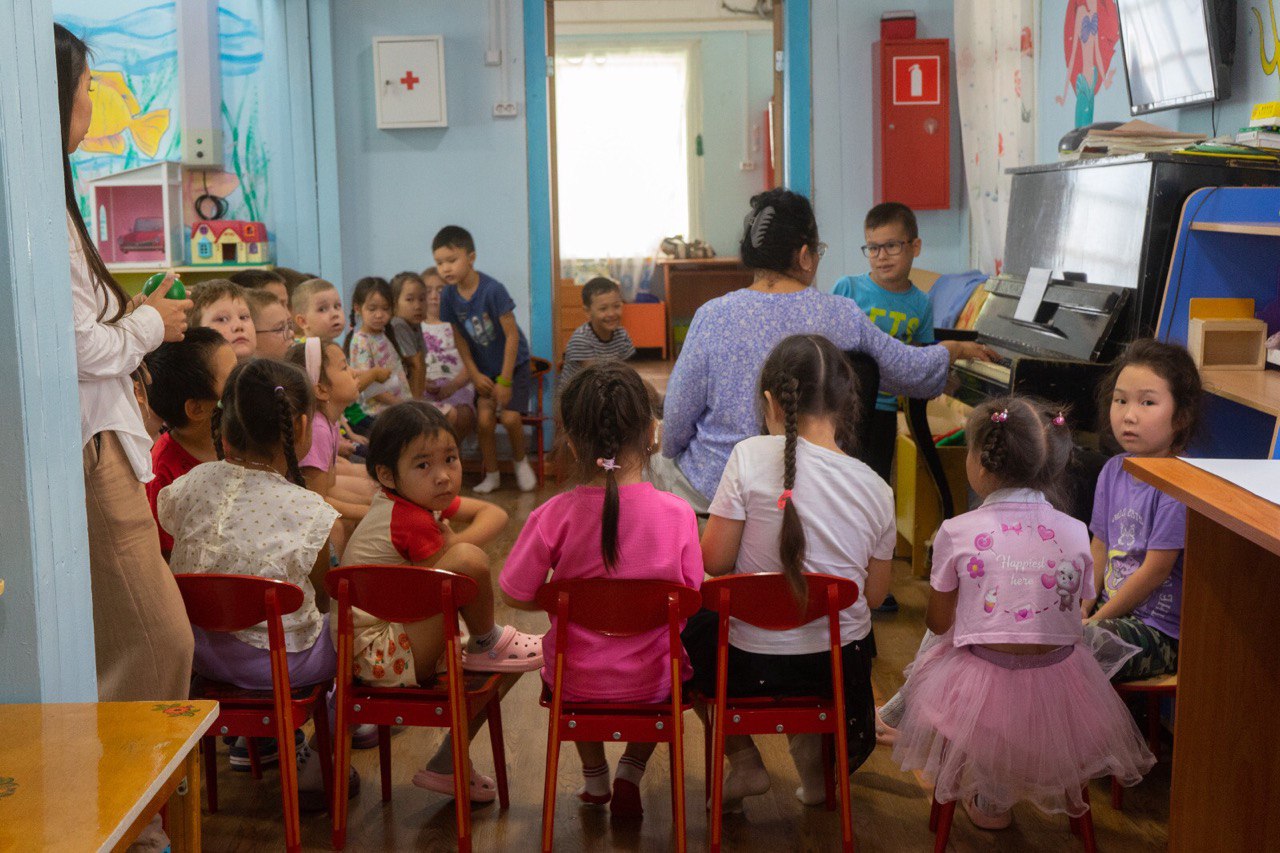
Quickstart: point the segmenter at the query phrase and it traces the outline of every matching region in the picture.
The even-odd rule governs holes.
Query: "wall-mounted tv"
[[[1236,10],[1234,0],[1117,0],[1117,5],[1132,115],[1226,99],[1230,93],[1230,68],[1234,58]]]

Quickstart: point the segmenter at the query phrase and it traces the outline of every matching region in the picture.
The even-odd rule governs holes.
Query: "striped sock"
[[[624,754],[619,760],[617,767],[617,779],[625,780],[630,782],[638,787],[645,771],[647,762]]]
[[[604,763],[597,766],[589,767],[583,766],[584,787],[580,790],[579,795],[586,795],[583,799],[588,802],[597,801],[606,802],[610,793],[610,777],[608,763]]]

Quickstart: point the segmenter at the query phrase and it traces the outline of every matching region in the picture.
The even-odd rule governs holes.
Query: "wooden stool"
[[[1163,675],[1131,682],[1117,683],[1113,686],[1122,699],[1128,700],[1137,697],[1145,697],[1147,721],[1147,743],[1152,754],[1158,757],[1160,742],[1160,704],[1162,699],[1176,697],[1178,677],[1176,673],[1171,675]],[[1123,788],[1114,775],[1111,780],[1111,798],[1113,809],[1122,810],[1123,804]]]

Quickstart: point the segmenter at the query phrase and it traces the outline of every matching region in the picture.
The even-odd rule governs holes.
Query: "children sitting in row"
[[[386,334],[396,302],[389,283],[381,277],[365,277],[358,281],[353,292],[350,318],[352,330],[343,347],[345,353],[357,375],[377,369],[387,371],[388,377],[361,390],[360,402],[364,410],[375,417],[389,407],[409,398],[411,392],[400,353],[394,340]]]
[[[624,361],[634,357],[636,350],[626,330],[621,326],[623,306],[621,286],[617,282],[605,277],[594,277],[583,286],[581,297],[589,319],[575,330],[565,346],[563,361],[558,380],[560,387],[566,386],[576,372],[589,363],[596,360]]]
[[[532,382],[529,348],[523,332],[517,326],[514,315],[515,304],[503,284],[475,269],[476,249],[471,234],[459,226],[446,226],[433,238],[432,249],[439,275],[446,285],[441,302],[441,321],[451,323],[457,336],[456,344],[476,392],[477,428],[485,476],[473,491],[483,495],[498,489],[500,482],[495,429],[500,422],[508,434],[517,483],[521,491],[533,491],[538,479],[526,457],[526,445],[522,417],[529,409]]]
[[[243,362],[254,357],[256,346],[253,318],[245,292],[240,286],[227,279],[211,279],[192,286],[189,296],[194,304],[188,314],[188,323],[191,328],[205,326],[217,330],[230,343],[238,361]]]

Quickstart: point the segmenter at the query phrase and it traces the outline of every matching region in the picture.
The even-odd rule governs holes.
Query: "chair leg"
[[[1089,809],[1078,819],[1081,832],[1080,836],[1083,842],[1086,853],[1096,853],[1096,842],[1092,817],[1092,810],[1090,805]],[[1086,804],[1089,805],[1089,794],[1087,784],[1082,791],[1082,796]]]
[[[285,829],[286,846],[290,853],[301,851],[300,824],[298,797],[298,773],[294,733],[291,726],[292,714],[286,713],[279,716],[277,727],[279,765]]]
[[[208,808],[211,815],[218,812],[217,789],[216,737],[204,737],[203,742],[203,755],[205,767],[205,774]]]
[[[703,726],[704,756],[704,800],[709,802],[711,794],[712,736],[715,710],[713,706],[707,706],[706,711],[706,719]]]
[[[672,779],[673,819],[677,853],[686,853],[687,833],[685,807],[683,733],[682,717],[675,715],[671,725],[670,760]]]
[[[333,826],[332,831],[332,846],[339,851],[345,848],[348,811],[348,802],[349,774],[351,758],[351,735],[348,722],[349,712],[344,706],[344,699],[340,692],[335,712],[333,786],[331,812]]]
[[[558,771],[558,764],[560,741],[559,722],[553,708],[550,723],[547,741],[547,754],[544,781],[544,799],[542,821],[542,853],[552,853]]]
[[[320,757],[322,778],[327,801],[331,801],[333,790],[333,746],[329,728],[327,702],[323,695],[315,703],[312,711],[315,733],[316,747]]]
[[[1113,808],[1117,811],[1122,811],[1123,807],[1123,788],[1118,778],[1113,775],[1110,779],[1111,803]]]
[[[945,853],[949,839],[949,835],[957,803],[953,801],[943,804],[938,804],[935,799],[935,804],[938,808],[937,832],[934,847],[935,853]]]
[[[1160,746],[1161,723],[1160,712],[1160,706],[1161,694],[1152,691],[1146,698],[1148,746],[1153,755],[1158,755]]]
[[[262,771],[256,738],[250,737],[246,737],[246,741],[251,773],[252,777],[256,780],[261,780],[262,776]]]
[[[934,798],[932,798],[929,822],[928,826],[931,833],[937,833],[938,825],[941,808],[941,804]]]
[[[834,811],[836,807],[836,790],[834,744],[834,735],[824,734],[822,738],[822,758],[824,767],[825,810]]]
[[[453,766],[455,807],[459,853],[471,853],[471,841],[470,814],[471,809],[470,794],[470,784],[471,778],[469,754],[469,721],[467,717],[465,699],[451,703],[453,707],[453,724],[451,728],[453,739]],[[389,729],[387,729],[389,749]]]
[[[537,483],[539,487],[543,485],[544,479],[545,461],[544,438],[542,422],[539,422],[534,429],[534,436],[536,443],[537,475]]]
[[[845,853],[853,853],[855,846],[852,825],[852,800],[847,738],[847,729],[839,714],[836,719],[835,750],[837,783],[840,800],[839,810],[841,819],[842,849]]]
[[[391,802],[391,759],[390,726],[378,725],[378,734],[379,761],[380,769],[382,802]]]
[[[724,775],[725,743],[724,720],[717,718],[713,730],[713,746],[711,764],[711,773],[712,783],[711,788],[709,824],[710,836],[709,847],[710,853],[720,853],[722,840],[723,820],[722,812]]]
[[[509,798],[505,752],[499,694],[495,692],[487,706],[487,723],[489,730],[500,809],[505,810],[509,808]]]

